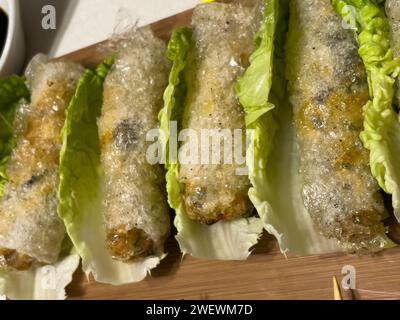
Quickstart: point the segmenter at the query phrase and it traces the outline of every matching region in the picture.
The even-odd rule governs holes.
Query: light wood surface
[[[391,249],[376,255],[359,257],[342,254],[302,257],[290,257],[286,259],[279,251],[276,241],[270,235],[265,235],[247,261],[240,262],[236,261],[207,261],[195,259],[188,256],[182,258],[177,244],[172,235],[166,246],[168,255],[158,268],[153,271],[151,276],[139,283],[121,286],[106,285],[88,281],[82,271],[76,272],[73,282],[67,287],[67,294],[72,299],[333,299],[332,277],[336,275],[340,283],[343,277],[341,273],[343,265],[353,265],[356,270],[356,290],[353,295],[358,299],[400,299],[400,248]],[[166,40],[174,28],[188,24],[191,16],[191,10],[153,24],[152,28],[157,35]],[[60,58],[83,63],[86,67],[94,67],[105,58],[98,49],[99,45],[94,45]],[[399,239],[400,229],[393,219],[390,224],[392,237]],[[344,290],[343,295],[344,299],[351,299],[352,295]]]

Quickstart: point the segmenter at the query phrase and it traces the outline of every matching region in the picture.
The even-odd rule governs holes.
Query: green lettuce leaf
[[[100,146],[97,123],[97,119],[101,114],[101,110],[103,98],[103,83],[113,63],[110,57],[94,71],[88,69],[79,82],[76,93],[70,104],[67,119],[62,132],[63,146],[61,153],[59,197],[60,196],[59,213],[64,221],[68,233],[77,251],[81,257],[83,269],[87,275],[92,274],[97,281],[116,285],[139,281],[145,278],[151,269],[158,265],[163,256],[150,257],[138,262],[130,263],[125,263],[113,260],[106,248],[106,232],[104,224],[102,202],[102,175],[100,161]]]
[[[260,29],[257,33],[254,40],[256,49],[250,58],[250,65],[243,76],[238,79],[235,89],[237,96],[246,113],[246,122],[247,126],[253,128],[252,124],[258,120],[266,113],[276,107],[269,101],[269,96],[272,84],[273,74],[273,65],[275,42],[275,34],[279,17],[279,1],[275,0],[266,1],[264,20],[261,25]]]
[[[25,299],[29,300],[36,299],[65,299],[65,288],[72,280],[72,276],[79,264],[79,256],[70,252],[70,247],[55,265],[48,265],[31,269],[26,271],[18,271],[10,269],[0,268],[0,297],[14,299]],[[12,76],[7,78],[0,80],[0,199],[3,195],[4,187],[8,180],[6,172],[7,166],[15,144],[13,125],[16,109],[20,99],[30,100],[30,94],[23,77],[16,76]]]
[[[159,118],[161,124],[160,128],[164,138],[163,145],[167,171],[166,178],[169,204],[176,212],[174,223],[178,232],[176,238],[183,254],[189,254],[197,258],[223,260],[245,260],[250,253],[249,249],[258,242],[262,228],[262,223],[259,218],[252,217],[247,219],[243,218],[232,221],[220,221],[210,226],[204,225],[189,218],[185,210],[182,198],[182,187],[179,181],[179,163],[169,160],[170,126],[170,121],[178,121],[178,128],[182,116],[187,88],[186,76],[190,67],[194,65],[188,61],[188,56],[193,47],[191,28],[180,28],[173,33],[168,46],[167,56],[174,63],[169,78],[169,84],[164,94],[164,108],[160,111]]]
[[[4,187],[8,180],[6,171],[8,162],[15,144],[13,133],[13,125],[17,104],[22,99],[30,100],[30,94],[28,88],[26,87],[24,78],[14,75],[7,78],[0,80],[0,199],[3,195],[4,191]]]
[[[266,5],[264,22],[255,39],[256,49],[250,59],[250,65],[243,77],[238,80],[236,91],[242,105],[246,113],[247,130],[253,130],[253,139],[247,153],[249,168],[249,176],[253,187],[249,191],[249,196],[263,221],[265,229],[276,237],[279,243],[281,251],[285,254],[289,253],[301,255],[331,252],[338,250],[336,242],[323,237],[315,230],[310,216],[304,206],[301,194],[301,183],[298,173],[298,158],[291,106],[285,98],[286,86],[284,49],[286,38],[289,0],[269,0]]]
[[[364,106],[364,129],[360,136],[364,145],[370,152],[370,164],[372,173],[377,180],[381,188],[387,193],[392,195],[392,202],[395,215],[400,223],[400,123],[396,112],[393,106],[393,101],[395,86],[395,81],[400,71],[400,58],[394,58],[394,54],[390,46],[390,25],[383,8],[382,1],[362,0],[332,0],[333,5],[338,13],[342,16],[347,25],[352,27],[357,32],[359,45],[359,53],[364,63],[368,76],[371,100]],[[349,15],[349,11],[354,12]]]

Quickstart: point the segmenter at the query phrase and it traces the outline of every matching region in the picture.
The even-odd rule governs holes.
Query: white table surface
[[[137,21],[139,26],[153,22],[191,8],[201,0],[20,0],[26,43],[26,59],[39,52],[45,53],[51,56],[59,56],[76,50],[106,39],[117,29]],[[43,5],[53,5],[56,9],[56,30],[43,30],[41,26],[43,16],[41,12]]]

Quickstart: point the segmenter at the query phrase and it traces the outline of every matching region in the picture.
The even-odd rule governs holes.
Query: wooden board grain
[[[272,236],[264,235],[254,252],[247,261],[208,261],[196,259],[188,256],[183,258],[172,235],[166,245],[167,256],[148,278],[139,283],[120,286],[114,286],[96,283],[92,280],[88,281],[80,269],[74,276],[74,281],[66,288],[70,299],[333,299],[332,278],[335,274],[340,282],[343,277],[342,268],[347,265],[355,266],[357,290],[353,293],[357,299],[400,299],[400,248],[391,249],[379,254],[358,257],[342,254],[302,257],[292,257],[286,258],[280,253],[276,242]],[[151,25],[156,35],[166,40],[174,28],[190,24],[191,10],[155,23]],[[104,59],[101,50],[97,50],[101,44],[97,44],[62,57],[60,59],[79,62],[88,67],[94,67]],[[392,220],[391,227],[392,238],[400,234],[398,225]],[[344,299],[350,299],[352,294],[343,291]]]

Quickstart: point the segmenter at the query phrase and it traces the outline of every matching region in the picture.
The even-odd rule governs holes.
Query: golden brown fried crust
[[[134,228],[127,230],[126,226],[119,226],[119,227],[109,230],[107,234],[107,247],[113,259],[125,262],[133,261],[152,255],[153,253],[154,244],[153,241],[142,229]]]
[[[202,187],[192,184],[185,184],[184,201],[187,213],[190,218],[204,224],[212,224],[221,220],[231,220],[248,216],[253,212],[253,206],[247,194],[244,194],[239,192],[235,194],[233,200],[223,203],[219,202],[217,206],[205,207],[203,204],[207,202],[207,192],[214,192],[211,190],[207,190],[207,187]]]
[[[18,253],[16,250],[4,248],[0,248],[0,267],[9,267],[14,269],[20,271],[28,270],[32,265],[34,261],[34,259],[27,255]]]

